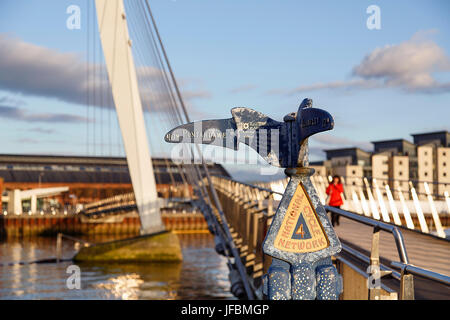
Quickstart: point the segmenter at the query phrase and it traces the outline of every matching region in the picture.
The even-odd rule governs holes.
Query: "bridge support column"
[[[33,213],[37,212],[37,197],[36,195],[32,195],[31,198],[31,212]]]
[[[155,179],[145,127],[144,117],[142,108],[134,63],[123,1],[119,0],[96,0],[97,17],[101,41],[113,97],[120,125],[132,183],[142,227],[141,234],[150,234],[164,229],[160,214],[160,205],[157,195]]]
[[[16,189],[9,192],[8,212],[17,215],[21,215],[22,213],[21,191],[22,190]]]
[[[3,180],[4,182],[3,178],[0,177],[0,209],[2,209],[2,202],[3,186]]]

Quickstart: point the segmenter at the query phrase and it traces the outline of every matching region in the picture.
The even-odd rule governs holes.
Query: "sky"
[[[412,140],[410,134],[450,129],[450,21],[448,17],[450,1],[374,1],[224,0],[154,0],[150,3],[175,74],[187,99],[193,120],[230,117],[230,109],[237,106],[254,108],[280,121],[286,114],[297,110],[299,103],[306,97],[313,99],[314,105],[330,112],[336,121],[334,131],[320,134],[310,139],[311,161],[324,159],[323,149],[357,146],[372,151],[371,141],[402,138]],[[98,133],[95,155],[122,155],[115,115],[107,111],[93,119],[86,106],[81,70],[86,57],[86,40],[89,33],[86,20],[88,0],[2,0],[0,4],[0,124],[1,153],[93,155],[92,138],[86,137],[87,126],[93,127],[94,121],[100,122],[96,130],[104,130],[103,134]],[[81,10],[81,29],[69,30],[66,26],[69,5],[78,5]],[[370,15],[365,11],[371,4],[380,7],[380,29],[369,30],[366,22]],[[106,127],[106,121],[112,121],[113,125]]]

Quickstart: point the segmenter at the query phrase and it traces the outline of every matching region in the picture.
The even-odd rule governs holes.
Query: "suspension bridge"
[[[441,195],[431,194],[425,181],[426,194],[418,194],[414,184],[410,183],[409,191],[390,188],[376,179],[364,178],[357,184],[344,184],[343,205],[340,209],[326,206],[326,189],[329,177],[314,174],[308,167],[307,137],[333,128],[332,118],[324,110],[312,108],[309,102],[299,108],[297,113],[288,114],[282,123],[245,108],[232,109],[232,119],[211,120],[201,133],[199,142],[183,147],[188,156],[176,163],[166,158],[172,149],[163,141],[178,142],[172,128],[183,126],[195,137],[194,125],[170,63],[148,1],[96,0],[89,8],[86,76],[90,85],[86,101],[86,118],[95,120],[86,122],[86,150],[88,155],[113,155],[114,140],[125,152],[133,192],[120,193],[86,204],[82,209],[65,215],[81,215],[87,220],[101,219],[105,223],[114,222],[114,217],[137,213],[139,218],[139,236],[109,243],[89,243],[59,232],[57,244],[57,262],[60,258],[62,241],[76,242],[82,246],[75,260],[118,260],[113,255],[120,255],[124,259],[136,260],[143,256],[153,259],[163,252],[175,252],[178,240],[167,229],[161,214],[162,210],[182,204],[202,217],[205,226],[214,237],[216,253],[226,257],[231,293],[241,299],[276,299],[327,298],[380,300],[387,299],[450,299],[449,243],[445,229],[449,225],[450,201],[448,193]],[[257,146],[238,135],[230,146],[220,139],[218,146],[237,149],[239,142],[249,145],[261,154],[262,130],[279,130],[287,140],[281,143],[278,158],[266,150],[263,158],[272,164],[285,168],[299,168],[287,179],[266,183],[247,184],[217,173],[211,174],[211,168],[205,161],[200,144],[205,142],[205,129],[234,129],[244,133],[250,128],[259,130]],[[291,223],[279,217],[291,208],[291,201],[297,195],[315,213],[309,217],[300,215],[306,230],[294,235],[286,242],[273,231],[275,227],[284,228]],[[177,188],[177,196],[162,198],[157,188],[158,173],[154,171],[152,156],[164,154],[160,161],[169,175],[172,186]],[[317,289],[313,293],[305,291],[304,276],[312,265],[314,269],[311,274],[317,278]],[[170,237],[157,249],[151,245],[135,248],[139,241],[153,242],[154,237]],[[289,292],[283,287],[276,287],[271,278],[285,281],[286,274],[293,278]],[[327,217],[327,212],[342,217],[340,224],[333,229]],[[300,243],[308,232],[312,240],[300,251]],[[276,250],[281,242],[290,254],[283,255]],[[45,190],[29,192],[34,199]],[[147,254],[146,250],[157,250],[159,254]],[[120,136],[113,138],[113,131],[120,132]],[[28,216],[37,214],[33,208]],[[174,178],[173,168],[180,179]],[[117,123],[112,120],[115,111]]]

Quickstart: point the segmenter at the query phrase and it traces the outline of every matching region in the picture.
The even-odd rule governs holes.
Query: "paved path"
[[[408,256],[411,263],[419,267],[425,268],[429,270],[450,276],[450,241],[440,240],[426,235],[422,235],[412,231],[401,229],[404,238]],[[336,227],[336,231],[339,238],[346,240],[366,250],[370,251],[371,247],[372,233],[372,228],[350,220],[340,216],[340,225]],[[397,250],[393,236],[390,233],[380,232],[380,257],[395,261],[399,261]]]

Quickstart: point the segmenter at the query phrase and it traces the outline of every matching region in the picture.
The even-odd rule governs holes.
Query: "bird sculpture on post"
[[[264,277],[263,291],[267,298],[273,300],[313,300],[338,299],[342,289],[342,280],[332,263],[331,256],[341,251],[341,245],[313,186],[309,177],[314,173],[314,169],[308,167],[308,138],[315,134],[333,129],[335,121],[327,111],[317,108],[312,108],[312,99],[304,99],[297,111],[286,115],[283,122],[276,121],[257,111],[247,108],[235,108],[231,110],[232,118],[228,119],[198,121],[179,126],[166,133],[165,141],[172,143],[192,143],[216,145],[237,150],[240,142],[254,149],[270,164],[285,169],[285,173],[290,179],[267,234],[263,244],[263,252],[272,257],[272,263]]]

